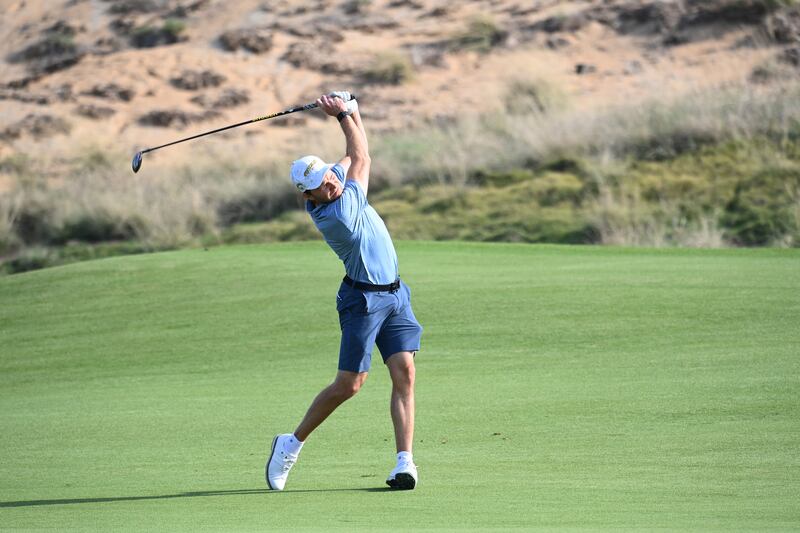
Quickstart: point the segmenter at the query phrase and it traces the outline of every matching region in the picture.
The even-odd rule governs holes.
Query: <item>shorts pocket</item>
[[[337,295],[337,311],[340,313],[366,314],[368,312],[367,301],[363,293],[344,284],[340,289]]]

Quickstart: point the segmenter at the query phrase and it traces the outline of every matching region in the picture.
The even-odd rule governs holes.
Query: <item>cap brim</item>
[[[305,191],[316,189],[320,187],[325,175],[333,166],[331,163],[322,167],[317,171],[313,172],[313,179],[309,183]]]

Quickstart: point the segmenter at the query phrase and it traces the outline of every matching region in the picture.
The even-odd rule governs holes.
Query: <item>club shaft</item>
[[[195,135],[155,147],[145,149],[141,151],[142,154],[180,143],[208,135],[231,129],[245,125],[274,118],[296,112],[313,109],[318,107],[317,103],[312,103],[302,106],[296,107],[269,115],[255,118],[231,125]]]

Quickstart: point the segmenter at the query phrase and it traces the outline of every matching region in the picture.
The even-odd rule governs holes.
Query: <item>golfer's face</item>
[[[304,195],[307,199],[311,200],[317,204],[322,204],[329,203],[337,199],[343,193],[343,185],[336,177],[333,172],[329,170],[326,174],[320,187],[312,190],[305,191]]]

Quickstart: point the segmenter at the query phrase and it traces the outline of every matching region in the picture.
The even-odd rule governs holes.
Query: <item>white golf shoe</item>
[[[391,472],[386,481],[387,485],[395,489],[404,490],[410,490],[415,488],[418,477],[416,465],[411,461],[400,461],[396,467]]]
[[[285,442],[293,435],[289,434],[282,434],[276,436],[273,440],[270,456],[266,463],[265,470],[266,481],[270,489],[275,490],[283,490],[290,471],[297,460],[298,455],[292,455],[285,451]]]

